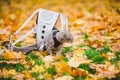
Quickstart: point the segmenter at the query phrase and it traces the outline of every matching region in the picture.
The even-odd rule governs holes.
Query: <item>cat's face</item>
[[[64,38],[63,36],[64,42],[71,42],[72,44],[73,40],[73,35],[69,32],[71,31],[65,31]]]

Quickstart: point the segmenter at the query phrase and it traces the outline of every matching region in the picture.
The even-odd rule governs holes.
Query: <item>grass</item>
[[[85,55],[89,58],[87,59],[93,59],[91,60],[95,63],[103,64],[104,62],[104,58],[100,55],[100,51],[96,50],[96,49],[91,47],[91,48],[85,51]]]
[[[62,50],[62,54],[64,57],[65,53],[72,52],[72,46],[68,46],[70,47],[66,47]]]
[[[80,64],[79,67],[80,68],[85,70],[92,74],[95,74],[96,71],[90,68],[88,64]]]

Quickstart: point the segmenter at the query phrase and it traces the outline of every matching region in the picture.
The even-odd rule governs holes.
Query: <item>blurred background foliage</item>
[[[79,18],[85,17],[84,16],[86,13],[87,12],[94,14],[97,12],[99,12],[100,15],[103,16],[103,14],[106,15],[110,15],[110,17],[113,13],[116,14],[120,14],[120,0],[0,0],[0,27],[12,26],[18,28],[32,13],[35,10],[39,8],[44,8],[50,10],[57,11],[55,12],[60,12],[67,15],[69,18],[69,19],[71,22]]]

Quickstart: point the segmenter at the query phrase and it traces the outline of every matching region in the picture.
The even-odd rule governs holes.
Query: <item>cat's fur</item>
[[[49,34],[48,34],[44,41],[44,44],[46,48],[50,55],[51,54],[52,56],[53,50],[57,49],[55,50],[57,50],[56,55],[59,55],[60,54],[62,49],[63,43],[68,42],[73,42],[73,37],[71,33],[70,34],[70,30],[65,31],[61,32],[57,32],[55,36],[57,40],[62,44],[58,45],[58,47],[55,47],[54,45],[55,43],[53,39],[53,34],[54,30]],[[28,52],[32,50],[39,50],[39,45],[38,47],[36,42],[35,44],[32,44],[28,46],[22,47],[18,47],[12,46],[13,51],[15,51],[20,52],[18,51],[24,52]]]
[[[53,32],[48,35],[48,38],[47,36],[45,40],[45,44],[47,51],[50,52],[48,53],[52,55],[52,52],[55,48],[57,51],[56,55],[59,55],[60,54],[62,49],[63,43],[69,42],[73,42],[73,37],[69,30],[67,31],[65,31],[56,33],[56,39],[60,42],[62,43],[57,47],[54,47],[55,41],[54,43],[53,36]]]

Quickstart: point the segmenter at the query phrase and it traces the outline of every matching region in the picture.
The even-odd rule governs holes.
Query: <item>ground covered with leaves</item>
[[[0,54],[0,80],[120,80],[120,1],[118,0],[51,0],[1,0],[0,5],[0,49],[4,48],[5,50],[3,54]],[[49,55],[47,51],[41,52],[43,51],[33,51],[27,54],[26,53],[10,51],[6,48],[9,42],[9,35],[14,33],[31,14],[35,10],[39,8],[43,8],[51,10],[62,13],[68,16],[68,17],[70,21],[70,28],[74,36],[74,41],[71,45],[70,43],[64,44],[64,47],[60,56],[58,56],[52,55],[54,56]],[[14,35],[13,37],[13,41],[22,35],[26,33],[35,25],[35,19],[33,19],[30,24],[26,25],[30,27],[28,27],[24,28],[18,35]],[[34,33],[27,38],[23,41],[20,42],[15,45],[19,47],[27,45],[35,42],[34,35]]]

